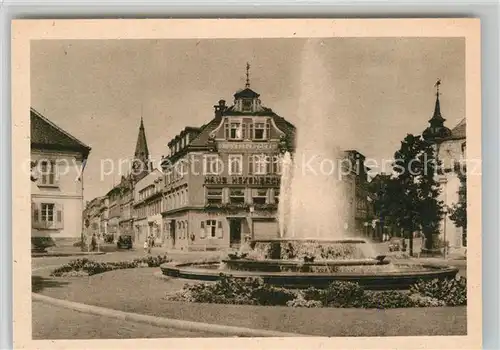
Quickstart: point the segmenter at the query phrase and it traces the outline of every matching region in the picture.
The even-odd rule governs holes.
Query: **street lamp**
[[[254,204],[249,207],[250,219],[251,225],[250,232],[251,230],[250,235],[251,235],[250,239],[253,239],[254,235],[253,220],[253,214],[255,210]]]

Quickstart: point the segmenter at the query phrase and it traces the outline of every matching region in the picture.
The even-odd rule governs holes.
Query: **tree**
[[[434,247],[434,237],[438,230],[440,221],[443,214],[443,203],[437,199],[440,193],[439,184],[434,177],[438,166],[433,145],[419,136],[408,134],[401,143],[401,148],[395,154],[395,160],[393,164],[393,176],[386,182],[384,194],[377,204],[382,216],[390,217],[403,230],[405,235],[409,240],[409,253],[413,256],[413,232],[421,229],[426,239],[426,248]]]
[[[454,204],[450,209],[450,213],[449,217],[454,223],[456,227],[461,227],[466,235],[467,231],[467,200],[466,175],[465,166],[458,166],[454,169],[460,181],[460,185],[458,189],[458,202]]]

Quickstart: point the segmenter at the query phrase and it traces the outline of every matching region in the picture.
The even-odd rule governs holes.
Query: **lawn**
[[[157,268],[142,268],[136,269],[113,271],[89,277],[69,278],[53,278],[48,276],[50,271],[40,271],[36,281],[37,289],[42,294],[54,297],[124,311],[194,321],[281,331],[320,336],[379,336],[462,335],[466,334],[466,307],[442,307],[377,310],[322,308],[307,309],[303,308],[183,303],[162,300],[166,292],[180,289],[186,281],[178,279],[166,279],[155,277],[153,273],[161,271]]]

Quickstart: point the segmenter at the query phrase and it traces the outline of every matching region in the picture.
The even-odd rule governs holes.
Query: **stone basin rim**
[[[394,264],[395,266],[402,265],[416,265],[420,266],[425,270],[417,271],[404,271],[382,272],[365,273],[349,272],[338,273],[332,272],[328,272],[324,273],[320,272],[277,272],[225,270],[220,270],[206,269],[195,266],[198,265],[211,265],[220,264],[220,261],[214,262],[176,263],[171,262],[162,264],[160,267],[163,273],[166,270],[176,270],[182,273],[192,273],[196,275],[200,274],[212,276],[219,276],[220,274],[229,275],[236,277],[257,277],[262,276],[291,277],[295,276],[300,277],[305,277],[320,278],[325,277],[340,278],[344,277],[377,278],[415,277],[416,276],[429,276],[436,275],[436,278],[443,274],[459,273],[459,268],[452,266],[433,264],[404,263],[398,264]]]
[[[297,238],[291,237],[289,238],[276,238],[260,239],[256,239],[250,240],[250,243],[285,243],[289,242],[291,243],[295,242],[300,243],[322,243],[345,244],[364,244],[369,243],[363,239],[350,238],[342,239],[335,239],[313,238]]]

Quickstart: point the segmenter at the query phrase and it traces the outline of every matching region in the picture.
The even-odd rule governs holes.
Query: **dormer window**
[[[242,110],[245,112],[251,112],[252,110],[252,100],[250,99],[243,99],[242,102]]]

